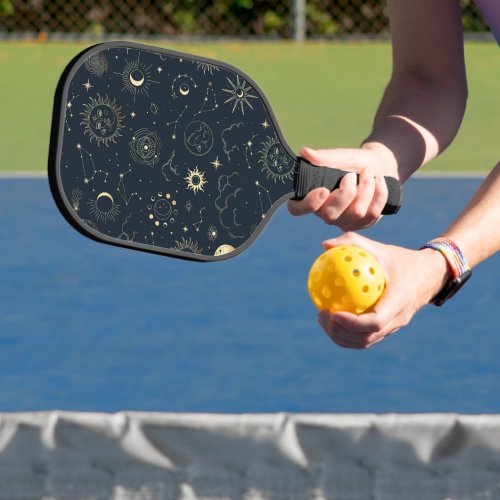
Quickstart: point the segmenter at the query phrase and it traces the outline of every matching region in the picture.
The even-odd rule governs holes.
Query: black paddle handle
[[[294,187],[295,191],[295,200],[302,200],[311,190],[321,187],[325,187],[332,191],[339,187],[341,180],[346,174],[351,173],[339,169],[322,166],[316,166],[302,158],[298,158],[298,167],[295,179],[295,183]],[[395,177],[384,176],[388,190],[388,200],[382,212],[383,215],[395,214],[401,206],[402,190],[400,183]],[[357,175],[357,182],[359,182],[359,175]]]

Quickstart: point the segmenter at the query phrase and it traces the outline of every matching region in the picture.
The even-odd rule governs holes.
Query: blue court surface
[[[340,232],[313,216],[293,218],[283,206],[254,244],[237,258],[215,263],[195,263],[103,245],[84,238],[65,222],[53,203],[46,179],[0,179],[0,225],[2,229],[0,275],[0,411],[27,411],[49,409],[114,412],[120,410],[207,412],[444,412],[478,413],[500,412],[500,332],[499,323],[500,259],[498,255],[477,267],[470,282],[455,299],[439,309],[428,305],[409,326],[368,351],[344,350],[333,344],[316,323],[316,313],[305,288],[309,267],[322,250],[319,242]],[[478,178],[420,179],[410,180],[405,187],[404,206],[398,215],[388,217],[364,234],[382,241],[416,248],[437,235],[456,216],[481,182]]]

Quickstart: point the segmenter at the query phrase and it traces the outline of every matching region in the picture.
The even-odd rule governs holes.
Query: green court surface
[[[237,66],[251,76],[261,87],[269,99],[285,136],[291,147],[297,150],[302,144],[314,147],[356,147],[370,131],[372,118],[391,71],[391,44],[384,42],[312,42],[301,45],[288,42],[231,42],[184,44],[151,42],[175,49],[222,60]],[[0,130],[0,171],[43,171],[46,167],[53,94],[58,78],[67,62],[77,53],[93,43],[21,43],[5,42],[0,45],[0,61],[2,69],[2,90]],[[441,171],[488,171],[498,160],[498,131],[500,127],[498,92],[500,77],[500,60],[497,47],[494,43],[470,42],[465,45],[469,83],[469,100],[467,112],[460,132],[452,146],[442,155],[424,169]]]

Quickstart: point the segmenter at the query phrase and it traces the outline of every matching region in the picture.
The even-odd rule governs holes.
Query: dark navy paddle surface
[[[269,104],[262,92],[248,76],[226,64],[164,49],[127,42],[110,42],[97,45],[80,53],[70,62],[60,80],[55,98],[49,165],[49,176],[53,195],[62,213],[73,226],[87,236],[107,243],[197,260],[217,260],[238,254],[250,245],[274,212],[285,200],[304,197],[310,190],[322,186],[335,190],[345,172],[336,169],[314,166],[295,156],[283,138]],[[385,213],[394,213],[400,205],[400,185],[395,179],[385,178],[391,191]]]

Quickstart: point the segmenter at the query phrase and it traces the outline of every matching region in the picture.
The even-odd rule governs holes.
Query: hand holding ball
[[[308,279],[308,290],[314,304],[320,309],[324,309],[334,312],[346,311],[357,314],[368,312],[378,301],[385,287],[385,280],[383,270],[380,264],[370,253],[363,249],[355,246],[339,246],[328,250],[318,257],[311,267]]]

